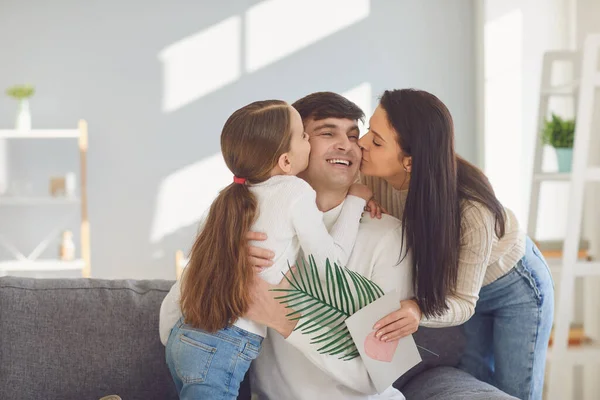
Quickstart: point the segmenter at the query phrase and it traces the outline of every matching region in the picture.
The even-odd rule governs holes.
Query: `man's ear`
[[[402,161],[404,169],[406,172],[411,173],[412,165],[412,156],[405,156]]]
[[[278,160],[278,165],[281,170],[286,174],[287,174],[291,173],[292,169],[291,162],[289,155],[289,153],[282,153]]]

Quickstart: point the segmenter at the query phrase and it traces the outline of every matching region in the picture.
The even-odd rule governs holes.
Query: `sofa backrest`
[[[400,389],[414,377],[419,374],[429,369],[440,366],[448,366],[453,367],[457,365],[464,350],[465,342],[461,327],[435,328],[425,328],[421,327],[414,335],[415,342],[419,347],[422,362],[410,370],[397,380],[394,386]]]
[[[97,399],[110,394],[119,394],[124,400],[145,399],[175,400],[179,398],[165,362],[164,347],[160,342],[158,332],[158,319],[161,302],[174,282],[157,280],[143,281],[83,279],[62,279],[58,280],[3,277],[0,281],[0,399],[59,399],[66,400]]]
[[[159,341],[158,324],[160,305],[174,282],[157,280],[41,279],[2,277],[0,281],[0,399],[56,399],[66,400],[97,399],[110,394],[120,395],[125,400],[174,400],[178,398],[172,379],[165,362],[165,348]],[[423,362],[401,377],[394,386],[401,387],[419,372],[440,365],[455,366],[465,345],[459,328],[433,329],[422,328],[414,335],[417,344],[439,355],[420,349]],[[246,381],[239,398],[248,398]]]

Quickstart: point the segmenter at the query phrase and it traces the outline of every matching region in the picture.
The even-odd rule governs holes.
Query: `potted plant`
[[[31,117],[28,100],[35,92],[35,88],[31,85],[25,84],[23,85],[16,85],[11,87],[6,90],[7,95],[14,98],[19,101],[19,106],[16,120],[15,125],[15,129],[22,130],[31,130]]]
[[[555,148],[558,162],[558,170],[562,173],[570,172],[571,168],[573,147],[575,130],[575,121],[572,119],[564,119],[552,113],[551,119],[545,121],[542,137],[544,144],[547,144]]]

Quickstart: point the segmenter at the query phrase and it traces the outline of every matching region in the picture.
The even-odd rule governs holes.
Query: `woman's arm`
[[[436,317],[422,318],[421,326],[432,327],[445,327],[463,324],[473,316],[490,258],[492,249],[495,239],[495,218],[488,210],[479,205],[470,205],[463,213],[463,231],[461,235],[461,246],[459,254],[459,264],[456,290],[447,299],[448,310],[442,316]]]
[[[449,309],[442,316],[426,318],[421,316],[421,311],[417,303],[413,301],[404,301],[401,308],[378,321],[376,325],[378,330],[376,336],[385,341],[391,341],[408,335],[416,330],[415,323],[422,326],[438,328],[459,325],[469,320],[473,315],[488,265],[495,236],[495,220],[491,213],[477,205],[473,205],[464,211],[463,218],[463,232],[461,236],[461,248],[459,256],[459,267],[456,291],[445,299]]]

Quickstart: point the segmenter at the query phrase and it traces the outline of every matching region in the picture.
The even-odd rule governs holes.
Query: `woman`
[[[462,369],[520,399],[541,399],[547,348],[553,319],[553,283],[546,263],[533,242],[520,230],[514,214],[499,203],[486,176],[477,168],[455,154],[453,123],[449,110],[437,97],[424,91],[404,89],[386,91],[371,119],[369,132],[358,141],[363,151],[361,172],[383,207],[403,222],[403,245],[406,252],[411,252],[416,302],[403,302],[400,310],[379,321],[374,327],[382,340],[393,340],[413,332],[410,316],[422,314],[420,326],[441,327],[463,324],[468,345],[460,364]]]

